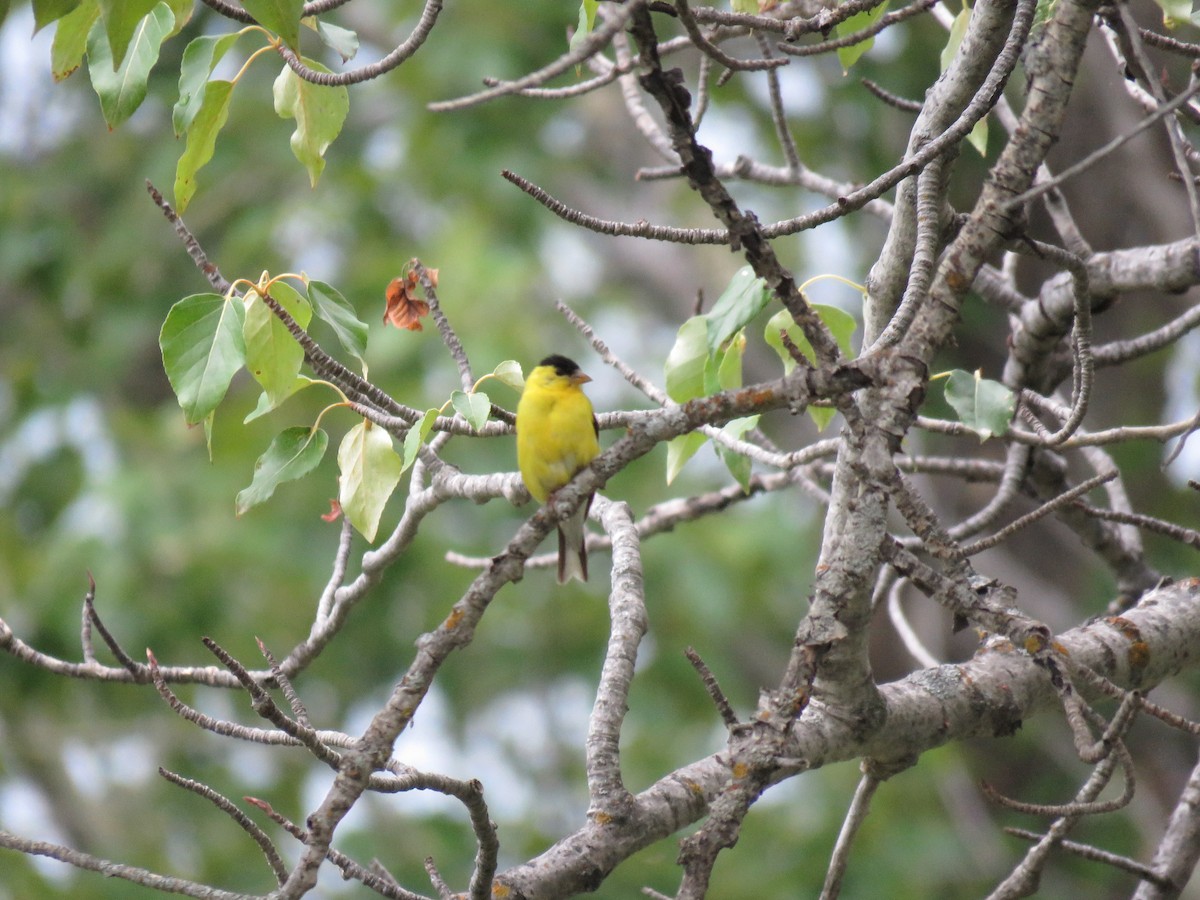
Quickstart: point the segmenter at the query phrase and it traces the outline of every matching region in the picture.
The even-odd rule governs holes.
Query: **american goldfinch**
[[[518,465],[526,487],[536,500],[543,503],[599,454],[598,429],[592,405],[580,386],[591,380],[574,361],[556,354],[545,358],[529,373],[518,405],[516,420]],[[584,525],[591,502],[590,496],[571,517],[559,523],[558,583],[563,584],[572,578],[587,582],[587,562]]]

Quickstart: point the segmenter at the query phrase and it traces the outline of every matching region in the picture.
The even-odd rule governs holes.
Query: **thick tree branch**
[[[887,716],[881,727],[864,739],[854,723],[843,720],[818,701],[811,703],[792,729],[788,755],[810,770],[848,759],[869,757],[883,764],[907,761],[930,749],[967,738],[1011,736],[1030,716],[1058,707],[1058,696],[1045,671],[1028,655],[1006,642],[985,648],[965,663],[922,670],[880,689]],[[624,859],[706,815],[709,803],[729,782],[728,758],[723,751],[676,770],[636,796],[633,816],[624,822],[589,823],[528,862],[498,874],[497,882],[528,898],[557,898],[592,889]],[[1192,579],[1151,591],[1121,617],[1102,618],[1055,636],[1075,665],[1088,667],[1128,689],[1147,691],[1165,679],[1200,664],[1200,580]],[[777,779],[795,773],[780,767]]]

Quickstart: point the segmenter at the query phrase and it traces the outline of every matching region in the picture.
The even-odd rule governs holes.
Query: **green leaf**
[[[972,8],[966,5],[956,16],[952,23],[947,41],[940,55],[940,63],[941,71],[945,72],[959,48],[969,26]],[[987,116],[977,122],[968,136],[967,141],[982,156],[986,157],[988,133]]]
[[[98,21],[94,24],[88,36],[87,51],[89,70],[93,86],[100,99],[102,111],[110,130],[127,120],[140,105],[146,96],[149,73],[157,61],[162,42],[174,25],[173,15],[166,3],[159,2],[149,15],[138,21],[128,38],[128,49],[123,54],[123,61],[117,70],[113,71],[114,57],[105,30]]]
[[[598,0],[582,0],[579,11],[578,23],[569,43],[569,49],[573,51],[585,41],[593,29],[599,4]]]
[[[439,408],[433,408],[426,411],[420,422],[411,427],[405,436],[403,444],[402,471],[407,470],[416,459],[421,445],[426,439],[440,413]]]
[[[273,399],[265,390],[261,393],[254,410],[243,419],[243,424],[247,424],[263,416],[277,408],[288,398],[299,391],[316,383],[313,379],[299,374],[290,386],[284,392]]]
[[[492,375],[503,383],[519,391],[523,390],[524,380],[521,364],[515,360],[503,360],[493,370]]]
[[[303,363],[304,351],[281,320],[275,315],[257,293],[249,291],[245,294],[246,311],[244,326],[247,369],[263,388],[272,404],[276,405],[293,392],[296,378]],[[301,328],[306,328],[312,316],[312,310],[305,298],[287,283],[277,282],[270,287],[270,294],[297,322]]]
[[[360,45],[359,38],[356,32],[315,19],[315,30],[323,43],[338,54],[344,63],[350,61],[357,53]]]
[[[807,409],[808,414],[816,426],[819,432],[824,430],[834,418],[837,411],[831,408],[814,406]]]
[[[328,434],[321,429],[302,426],[287,429],[275,437],[267,449],[255,463],[251,485],[239,492],[236,498],[236,514],[240,516],[253,507],[262,503],[270,498],[279,484],[301,478],[317,466],[325,454],[328,443]]]
[[[176,35],[190,22],[196,3],[192,0],[164,0],[168,5],[174,17],[174,23],[171,31],[169,37]]]
[[[368,337],[368,326],[358,318],[353,307],[342,294],[329,284],[319,281],[309,281],[307,291],[309,300],[317,317],[330,325],[342,346],[360,361],[364,363]]]
[[[1032,28],[1039,29],[1047,23],[1051,17],[1057,0],[1037,0]]]
[[[1173,28],[1180,22],[1189,22],[1193,16],[1192,7],[1192,0],[1154,0],[1162,10],[1164,27]]]
[[[100,10],[96,0],[86,0],[75,9],[58,20],[51,48],[52,75],[55,81],[60,81],[66,78],[80,67],[87,45],[88,35],[100,14]]]
[[[206,443],[206,447],[209,463],[213,462],[213,448],[212,444],[213,432],[213,427],[215,419],[215,409],[206,415],[203,420],[202,425]]]
[[[315,187],[325,164],[323,154],[340,132],[349,109],[349,94],[344,86],[331,87],[313,84],[298,78],[286,64],[274,83],[273,94],[276,113],[282,118],[295,118],[296,128],[291,137],[290,144],[295,157],[308,169],[311,184]],[[330,71],[314,61],[303,59],[304,63],[315,70],[325,72]]]
[[[176,137],[180,137],[187,131],[199,112],[205,97],[208,79],[218,63],[237,40],[239,33],[234,32],[217,36],[200,36],[191,41],[184,51],[180,67],[179,98],[172,110],[172,121]]]
[[[35,34],[47,25],[68,15],[80,5],[81,0],[32,0],[35,23],[34,33]]]
[[[816,426],[819,432],[824,430],[834,418],[836,414],[836,410],[826,407],[822,407],[812,406],[807,409],[808,414]]]
[[[740,386],[741,372],[741,356],[730,341],[730,346],[725,349],[717,351],[715,355],[708,355],[705,361],[703,396],[707,396],[718,392],[724,389],[721,380],[723,376],[727,380],[732,378],[736,383],[728,386]],[[743,338],[742,344],[743,350],[745,342]]]
[[[339,501],[343,511],[354,527],[370,541],[374,539],[382,513],[387,501],[397,485],[403,472],[403,462],[393,449],[390,436],[383,429],[364,421],[347,433],[338,450],[338,462],[341,473],[339,495]]]
[[[1015,394],[1001,383],[982,378],[980,370],[972,373],[961,370],[952,370],[945,386],[945,398],[957,414],[960,421],[979,436],[981,441],[1007,431],[1015,408]]]
[[[740,331],[729,340],[724,348],[717,351],[715,356],[709,356],[705,368],[705,395],[710,395],[721,391],[742,387],[742,361],[747,342],[743,331]]]
[[[877,7],[856,14],[840,22],[834,31],[838,37],[846,37],[871,26],[885,14],[889,4],[886,0]],[[839,48],[836,53],[845,73],[873,46],[874,36],[847,47]]]
[[[666,483],[670,485],[686,463],[704,444],[707,440],[706,436],[699,432],[691,432],[670,440],[667,445],[667,464]]]
[[[815,354],[802,330],[795,322],[788,311],[783,310],[771,317],[764,330],[764,338],[767,344],[774,349],[783,362],[785,374],[790,374],[796,365],[780,336],[780,331],[786,331],[788,335],[810,362],[815,362]],[[813,310],[829,329],[842,352],[849,357],[853,356],[851,339],[857,327],[857,322],[854,316],[835,306],[820,304],[810,304]]]
[[[178,162],[174,190],[177,212],[184,212],[198,188],[196,173],[212,159],[217,136],[227,121],[234,83],[227,81],[210,81],[205,88],[203,101],[189,128],[185,149]]]
[[[291,49],[298,50],[300,24],[303,7],[303,0],[243,0],[242,6],[263,27],[279,35]]]
[[[971,10],[970,6],[965,7],[957,14],[951,24],[946,43],[940,54],[940,71],[945,72],[964,39],[970,22]]]
[[[749,457],[726,448],[719,443],[714,442],[714,448],[733,476],[745,491],[749,490],[750,479],[752,472],[752,463]],[[732,420],[722,427],[722,432],[736,439],[741,439],[746,432],[757,426],[760,416],[755,415]]]
[[[490,414],[491,401],[485,393],[480,392],[468,393],[459,390],[452,392],[451,401],[454,408],[476,431],[480,431],[486,423]]]
[[[664,369],[667,394],[674,402],[681,403],[703,395],[705,386],[705,367],[708,359],[707,342],[708,319],[703,316],[695,316],[685,321],[679,330],[674,344],[668,355]]]
[[[731,6],[732,12],[753,15],[757,15],[761,11],[759,5],[758,0],[732,0]]]
[[[982,157],[986,157],[987,153],[988,131],[988,116],[986,115],[977,121],[971,132],[967,135],[967,141]]]
[[[665,365],[665,377],[667,393],[673,401],[680,403],[724,389],[739,386],[741,381],[741,360],[745,345],[744,335],[738,336],[713,357],[708,350],[711,324],[708,316],[696,316],[687,320],[680,328]],[[666,483],[671,484],[686,463],[708,439],[703,433],[693,432],[668,441]]]
[[[708,322],[707,349],[712,355],[731,337],[764,309],[772,296],[764,281],[756,276],[750,266],[743,266],[734,274],[725,290],[707,315]]]
[[[244,307],[240,300],[227,300],[219,294],[198,294],[181,299],[170,310],[160,332],[160,345],[165,371],[189,424],[196,424],[205,419],[222,401],[234,375],[246,361],[243,333]]]
[[[767,344],[772,347],[783,362],[785,374],[790,374],[797,365],[780,337],[780,332],[784,330],[810,362],[815,361],[815,353],[800,327],[796,324],[787,310],[783,310],[771,317],[765,329],[764,338]],[[812,304],[813,309],[830,330],[842,352],[848,357],[853,356],[851,338],[858,325],[854,317],[838,307],[820,304]],[[807,412],[820,431],[825,429],[835,416],[835,410],[822,407],[810,407]]]
[[[143,21],[157,5],[158,0],[99,0],[108,44],[112,53],[112,63],[114,68],[121,65],[137,30]],[[172,15],[171,27],[174,24]]]

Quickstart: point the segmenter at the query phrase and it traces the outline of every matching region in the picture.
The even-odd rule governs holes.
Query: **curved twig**
[[[580,64],[607,45],[614,35],[620,32],[634,12],[644,6],[646,0],[631,0],[617,7],[605,21],[582,41],[578,46],[541,69],[513,81],[500,82],[482,91],[452,100],[431,102],[426,106],[430,111],[441,112],[459,110],[540,85]]]
[[[281,43],[277,45],[277,50],[291,70],[300,78],[315,85],[326,86],[346,86],[360,83],[377,78],[396,68],[413,56],[425,42],[432,30],[443,7],[443,0],[426,0],[420,19],[407,39],[378,61],[354,70],[338,73],[321,72],[306,65],[293,50]]]

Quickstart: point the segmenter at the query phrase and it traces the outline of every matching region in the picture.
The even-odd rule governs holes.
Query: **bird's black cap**
[[[558,375],[568,377],[580,371],[580,367],[572,360],[562,355],[557,354],[553,354],[541,360],[538,366],[553,366]]]

